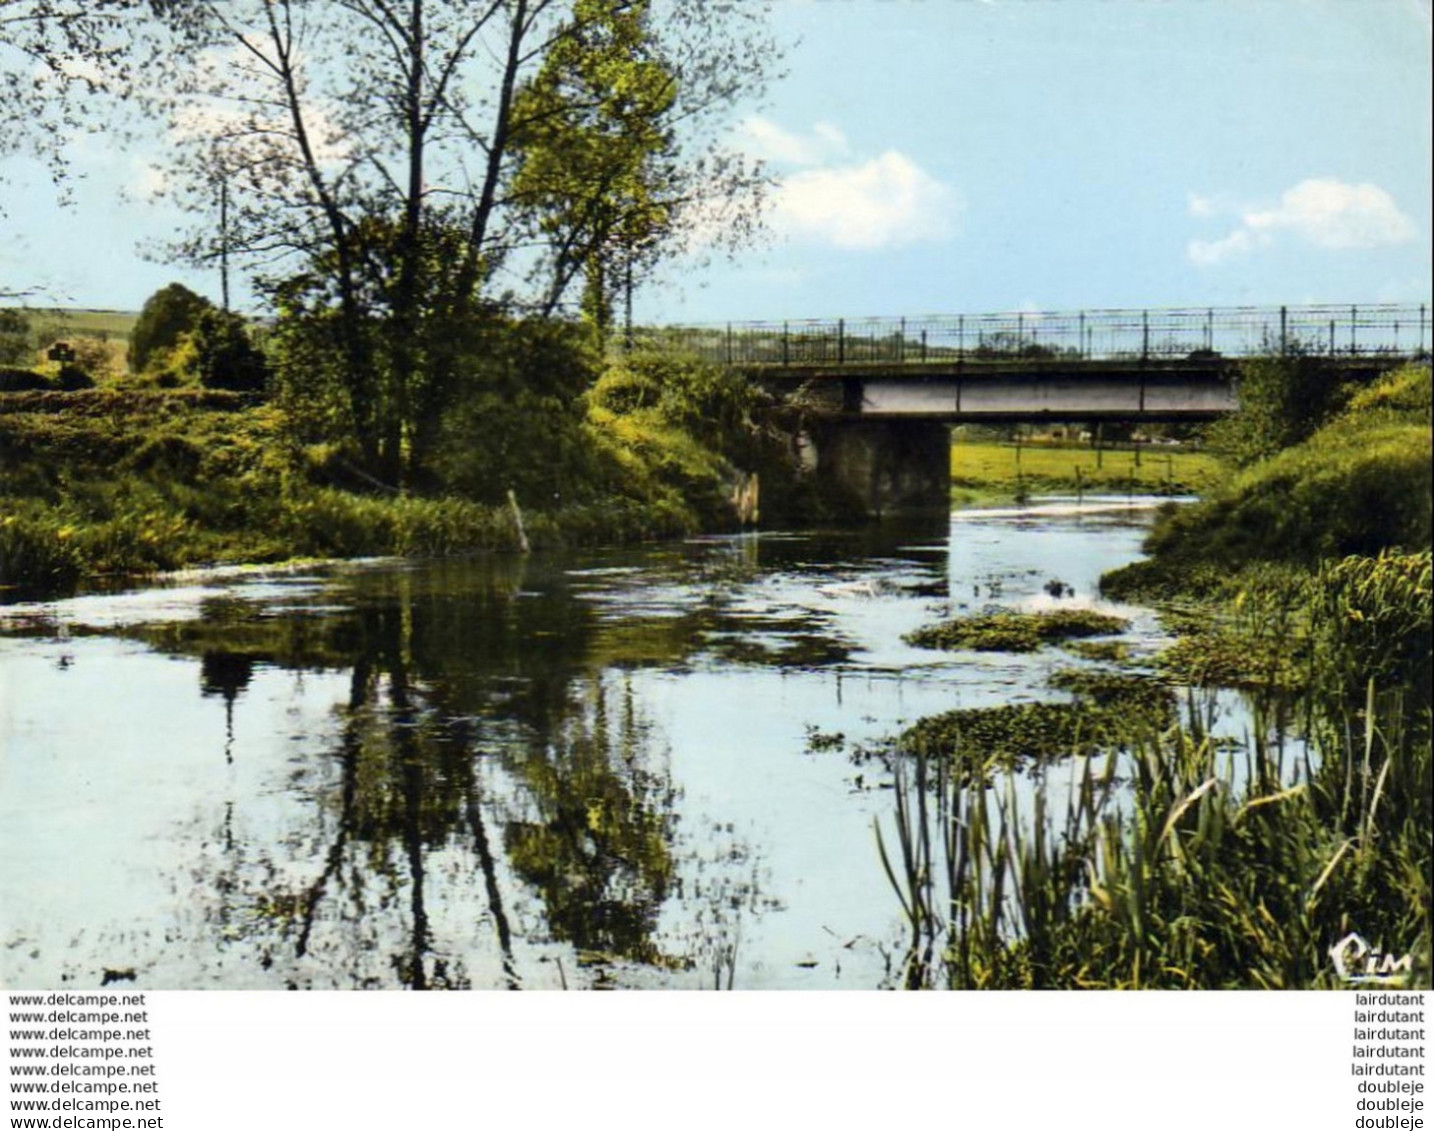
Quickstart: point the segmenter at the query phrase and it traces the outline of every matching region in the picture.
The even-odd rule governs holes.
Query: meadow
[[[970,440],[958,437],[951,448],[952,498],[958,506],[1019,499],[1038,494],[1060,493],[1192,495],[1204,492],[1220,479],[1222,464],[1216,455],[1187,446],[1147,443],[1097,447],[1088,443],[1038,441],[1017,443],[984,439]]]

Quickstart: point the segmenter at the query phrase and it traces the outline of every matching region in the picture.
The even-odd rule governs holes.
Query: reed
[[[1414,682],[1428,663],[1429,579],[1427,553],[1338,561],[1308,579],[1300,608],[1286,610],[1303,634],[1297,685],[1306,739],[1292,743],[1270,719],[1290,695],[1285,675],[1266,668],[1266,684],[1253,690],[1257,724],[1249,740],[1236,752],[1212,740],[1190,696],[1188,718],[1164,727],[1149,716],[1120,742],[1077,749],[1065,764],[1038,763],[1030,774],[1015,765],[986,765],[981,775],[952,773],[968,752],[958,732],[950,749],[915,743],[895,754],[894,853],[878,827],[878,851],[911,933],[901,984],[912,987],[987,988],[1303,988],[1339,986],[1328,948],[1354,930],[1382,953],[1413,958],[1405,984],[1430,985],[1431,784],[1434,780],[1428,684]]]

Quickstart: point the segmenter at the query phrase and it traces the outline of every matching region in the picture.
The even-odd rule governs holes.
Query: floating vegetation
[[[1075,640],[1061,643],[1063,648],[1075,655],[1088,660],[1120,663],[1130,658],[1130,648],[1126,642],[1117,640]]]
[[[985,780],[993,771],[1077,755],[1085,755],[1126,744],[1135,731],[1146,725],[1143,714],[1120,707],[1106,707],[1088,703],[1035,702],[984,708],[959,709],[923,719],[900,734],[895,747],[898,753],[934,759],[950,759],[960,764],[954,776],[959,780]]]
[[[1298,661],[1303,648],[1299,642],[1269,640],[1231,631],[1214,630],[1180,636],[1157,658],[1156,663],[1168,680],[1194,687],[1288,690],[1297,688],[1300,678]]]
[[[1159,680],[1148,675],[1081,669],[1065,669],[1053,673],[1049,681],[1051,686],[1071,693],[1080,699],[1098,707],[1115,708],[1163,720],[1173,711],[1173,695],[1171,689]]]
[[[839,751],[845,746],[847,736],[842,732],[823,732],[816,725],[808,724],[806,728],[806,749],[808,753],[821,753]]]
[[[958,619],[920,629],[904,637],[906,642],[918,647],[989,652],[1031,652],[1049,642],[1119,633],[1127,628],[1129,622],[1123,618],[1086,609],[1070,609],[1039,613],[1000,612]]]

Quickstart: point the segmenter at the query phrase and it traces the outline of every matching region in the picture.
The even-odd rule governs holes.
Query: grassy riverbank
[[[1231,471],[1216,482],[1200,504],[1168,509],[1158,520],[1146,545],[1150,558],[1103,578],[1102,591],[1116,598],[1154,600],[1240,591],[1239,572],[1247,566],[1274,565],[1307,571],[1323,560],[1350,555],[1370,556],[1388,547],[1423,548],[1430,544],[1434,494],[1431,490],[1431,380],[1428,366],[1409,366],[1349,396],[1346,405],[1305,440]]]
[[[0,415],[0,583],[12,595],[65,592],[81,580],[236,562],[273,562],[292,558],[403,554],[439,555],[481,550],[517,550],[524,535],[532,547],[626,541],[690,532],[700,520],[672,493],[642,499],[620,494],[524,511],[522,535],[514,510],[447,493],[425,495],[353,490],[343,462],[328,448],[296,443],[279,409],[219,391],[184,390],[137,392],[100,389],[74,393],[5,394]]]

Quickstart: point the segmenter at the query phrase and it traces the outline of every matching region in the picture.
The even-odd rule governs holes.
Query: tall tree
[[[576,0],[573,13],[574,30],[549,52],[539,73],[519,91],[515,115],[523,123],[509,193],[547,247],[536,271],[545,277],[544,311],[555,310],[579,272],[584,278],[583,311],[605,333],[611,318],[612,276],[626,271],[669,227],[675,210],[667,195],[676,174],[677,146],[669,115],[677,99],[677,79],[653,52],[649,3],[614,0]]]
[[[568,34],[546,54],[540,71],[520,89],[514,116],[519,123],[510,197],[544,250],[534,274],[544,285],[542,310],[556,310],[578,277],[583,280],[582,311],[605,330],[611,320],[615,294],[625,292],[630,322],[631,287],[661,259],[689,247],[695,235],[714,243],[742,243],[757,227],[765,180],[761,170],[724,147],[712,127],[721,125],[735,98],[760,93],[779,54],[759,30],[764,12],[757,6],[662,4],[647,0],[574,0]],[[713,53],[718,44],[742,49]]]
[[[165,91],[178,147],[176,194],[202,215],[212,215],[216,166],[224,171],[227,204],[222,249],[255,261],[261,282],[291,312],[321,326],[338,354],[350,428],[370,472],[395,487],[407,480],[420,456],[420,419],[453,383],[453,356],[444,339],[494,299],[526,299],[551,310],[583,266],[615,241],[618,224],[595,224],[576,200],[601,198],[590,182],[576,182],[566,205],[551,180],[540,194],[519,184],[513,169],[537,151],[553,104],[529,93],[542,74],[583,74],[585,52],[617,70],[620,49],[637,53],[630,73],[676,83],[678,94],[637,100],[651,114],[668,116],[646,135],[608,104],[601,115],[623,123],[615,135],[634,153],[676,161],[672,142],[684,114],[697,126],[719,105],[760,86],[768,66],[754,62],[724,78],[723,60],[772,58],[749,10],[691,0],[668,0],[663,20],[649,12],[649,0],[222,0],[181,0],[173,17],[189,36]],[[637,246],[634,204],[652,163],[603,159],[621,182],[605,192],[609,201],[625,201],[631,246]],[[194,257],[216,254],[212,225],[179,250]],[[516,293],[536,259],[550,272],[533,294]],[[694,160],[692,183],[710,183],[709,148]],[[550,152],[561,152],[574,130],[548,131]],[[687,76],[702,84],[703,98],[683,100]],[[751,176],[726,182],[734,189],[753,185]],[[533,255],[534,236],[553,251]]]

